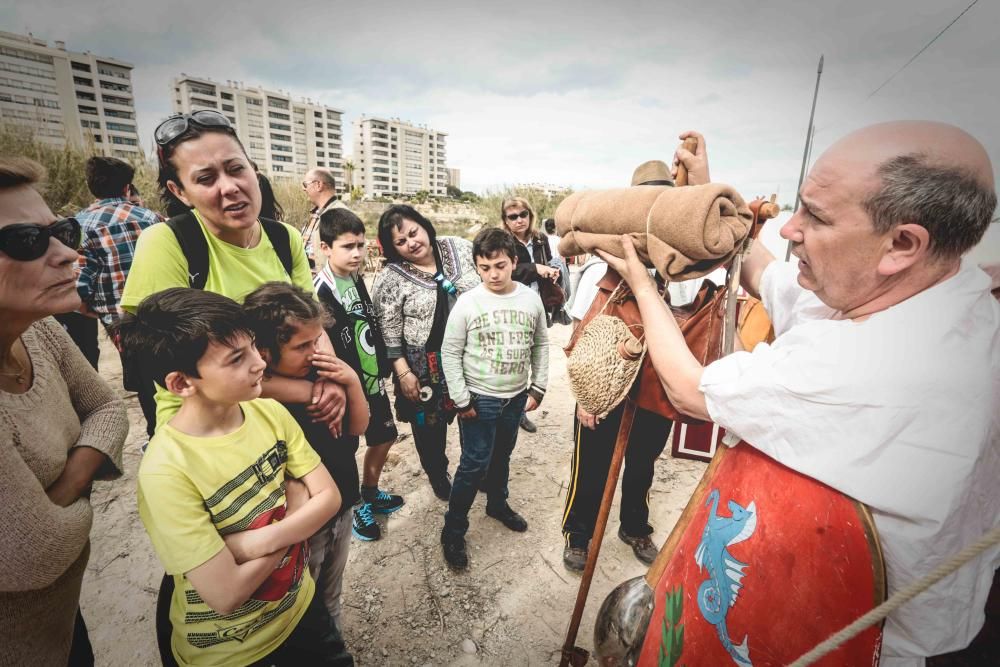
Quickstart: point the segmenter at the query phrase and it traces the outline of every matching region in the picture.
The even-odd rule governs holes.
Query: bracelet
[[[408,369],[404,372],[400,374],[398,372],[397,375],[397,381],[401,381],[402,379],[403,378],[409,374],[412,374],[412,369]]]

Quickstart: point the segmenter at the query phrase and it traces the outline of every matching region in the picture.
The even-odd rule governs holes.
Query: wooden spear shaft
[[[621,421],[604,490],[586,563],[566,638],[563,646],[560,667],[582,664],[576,661],[575,656],[581,656],[585,663],[587,654],[576,648],[575,643],[602,543],[627,444],[629,439],[636,410],[635,404],[630,398],[626,398]]]

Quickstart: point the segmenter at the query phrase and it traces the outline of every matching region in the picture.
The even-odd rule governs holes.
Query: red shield
[[[872,518],[864,506],[825,485],[785,467],[743,442],[734,449],[721,446],[663,549],[671,554],[655,587],[655,605],[639,659],[639,665],[755,665],[787,665],[838,630],[882,602],[885,595],[884,569]],[[871,627],[816,664],[829,666],[878,664],[882,627]]]

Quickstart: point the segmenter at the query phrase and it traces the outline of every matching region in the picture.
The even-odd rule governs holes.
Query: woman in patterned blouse
[[[374,286],[374,304],[382,325],[388,355],[394,366],[397,419],[410,423],[419,457],[436,495],[443,500],[448,500],[451,484],[445,448],[448,424],[454,416],[454,406],[448,395],[440,360],[440,347],[448,314],[458,295],[481,283],[473,262],[471,242],[455,237],[438,237],[431,222],[410,206],[396,205],[386,210],[379,222],[378,237],[387,261],[385,269],[379,273]]]

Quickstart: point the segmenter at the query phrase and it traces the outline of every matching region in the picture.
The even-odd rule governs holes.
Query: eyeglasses
[[[49,239],[54,238],[69,248],[76,250],[81,244],[81,226],[75,218],[65,218],[48,225],[42,225],[31,223],[18,223],[0,228],[0,250],[12,259],[18,261],[32,261],[45,255],[49,246]]]
[[[519,219],[526,219],[530,217],[530,212],[527,210],[522,210],[521,212],[517,213],[508,214],[505,216],[507,221],[513,222]]]
[[[303,189],[307,189],[310,184],[318,182],[319,181],[315,179],[313,180],[303,181],[301,184]]]
[[[167,146],[188,130],[191,124],[195,124],[204,128],[220,128],[235,133],[229,119],[219,112],[211,110],[199,110],[189,114],[177,114],[164,120],[154,131],[154,139],[159,146]]]

